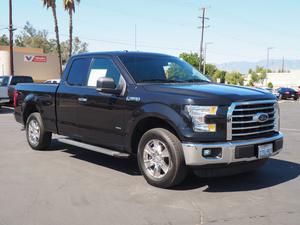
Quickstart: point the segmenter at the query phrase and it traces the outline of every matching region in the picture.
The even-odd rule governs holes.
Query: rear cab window
[[[89,58],[77,58],[79,59],[74,59],[74,62],[73,60],[67,79],[67,83],[72,86],[84,86],[86,82],[87,77],[89,72],[91,59]]]

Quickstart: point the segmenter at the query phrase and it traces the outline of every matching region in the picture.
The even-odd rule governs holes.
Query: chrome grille
[[[267,135],[275,131],[276,113],[276,109],[275,104],[277,104],[275,100],[273,101],[257,101],[249,102],[233,103],[230,107],[228,111],[227,134],[227,140],[237,140],[244,139],[253,138],[264,135]],[[260,114],[268,114],[267,120],[262,122],[257,119]]]

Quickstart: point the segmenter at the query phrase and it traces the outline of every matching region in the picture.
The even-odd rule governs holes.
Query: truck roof
[[[74,57],[83,56],[96,56],[103,55],[118,56],[122,56],[126,55],[131,56],[147,56],[151,55],[156,56],[171,56],[169,55],[160,53],[144,52],[134,51],[130,51],[124,50],[126,51],[112,51],[98,52],[94,52],[82,53],[74,56]]]

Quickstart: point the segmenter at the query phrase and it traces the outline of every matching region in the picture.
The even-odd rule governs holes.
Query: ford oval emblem
[[[265,122],[269,119],[269,115],[266,113],[257,113],[253,118],[253,120],[257,121],[255,122],[260,122],[261,123]]]

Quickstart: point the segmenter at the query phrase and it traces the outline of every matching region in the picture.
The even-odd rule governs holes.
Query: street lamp
[[[268,47],[267,50],[267,63],[266,68],[267,72],[266,70],[267,74],[269,69],[270,53],[270,50],[274,49],[274,47]]]
[[[213,44],[213,42],[205,42],[204,55],[203,71],[203,74],[205,74],[206,65],[207,55],[207,46],[211,44]]]
[[[266,73],[266,84],[268,84],[268,74],[269,68],[270,54],[270,50],[274,49],[274,47],[268,47],[267,50],[267,58]]]

